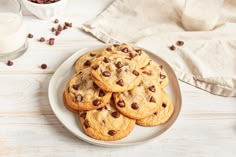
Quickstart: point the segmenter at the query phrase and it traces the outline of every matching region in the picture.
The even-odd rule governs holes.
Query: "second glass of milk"
[[[184,8],[182,14],[182,23],[185,29],[189,31],[203,31],[212,30],[216,25],[218,21],[222,7],[223,7],[224,0],[185,0],[185,3]]]
[[[23,18],[21,4],[17,1],[19,0],[0,0],[0,61],[4,61],[17,58],[18,57],[22,55],[27,49],[27,43],[26,32],[25,28],[23,24]]]

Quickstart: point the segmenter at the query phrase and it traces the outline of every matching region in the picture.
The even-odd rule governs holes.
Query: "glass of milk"
[[[14,59],[22,55],[26,51],[28,47],[27,44],[26,31],[23,24],[23,20],[22,9],[21,5],[18,0],[0,0],[0,61],[5,61],[9,60]]]
[[[185,0],[185,3],[184,8],[182,14],[182,23],[185,29],[189,31],[205,31],[212,30],[216,25],[218,21],[220,14],[222,8],[224,3],[224,0]]]

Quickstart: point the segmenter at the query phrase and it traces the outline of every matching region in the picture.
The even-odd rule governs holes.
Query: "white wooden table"
[[[48,87],[49,81],[55,71],[60,65],[64,61],[75,52],[82,48],[102,44],[101,42],[81,31],[79,27],[83,22],[95,16],[105,8],[112,0],[105,0],[101,1],[95,0],[71,0],[64,18],[58,18],[62,21],[65,20],[73,22],[73,28],[65,31],[56,39],[54,47],[37,42],[39,37],[43,36],[47,38],[55,36],[49,30],[54,24],[50,21],[37,20],[34,16],[25,16],[25,23],[29,32],[33,34],[34,38],[29,40],[29,48],[26,54],[20,58],[14,60],[14,65],[10,67],[4,63],[0,63],[0,156],[41,156],[78,156],[87,157],[100,156],[104,157],[117,156],[181,156],[179,157],[200,156],[208,157],[222,156],[227,157],[232,156],[236,156],[236,98],[230,98],[215,96],[186,84],[181,82],[180,83],[183,99],[182,110],[179,117],[174,125],[162,136],[156,140],[145,144],[131,147],[113,148],[105,148],[92,145],[82,141],[73,135],[65,128],[61,124],[51,110],[48,98]],[[41,63],[46,63],[49,67],[43,71],[40,67]]]

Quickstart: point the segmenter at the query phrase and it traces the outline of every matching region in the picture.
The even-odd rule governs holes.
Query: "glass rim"
[[[17,14],[20,14],[22,10],[22,5],[19,0],[15,0],[16,3],[17,1],[17,5],[18,5],[16,9],[14,10],[16,11],[11,11],[9,12],[13,12]]]

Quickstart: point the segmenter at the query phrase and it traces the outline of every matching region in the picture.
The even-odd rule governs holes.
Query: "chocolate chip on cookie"
[[[149,101],[155,103],[156,103],[156,101],[154,97],[151,97]]]
[[[88,113],[84,112],[79,116],[82,117],[84,119],[85,119],[87,114]]]
[[[167,78],[166,77],[166,75],[160,74],[160,78],[163,79]]]
[[[139,76],[139,72],[138,72],[135,70],[134,69],[132,73],[136,76]]]
[[[79,96],[78,94],[76,98],[77,102],[81,102],[83,100],[83,96],[79,94]]]
[[[87,120],[85,120],[84,123],[83,123],[86,129],[90,127],[89,121]]]
[[[111,59],[110,59],[106,57],[105,56],[103,61],[106,63],[112,62],[111,61]]]
[[[101,104],[101,100],[100,99],[97,99],[93,100],[93,105],[96,106],[100,105]]]
[[[123,100],[119,100],[117,103],[118,106],[121,107],[125,107],[125,102]]]
[[[166,103],[162,103],[162,107],[166,108],[167,104],[166,106]]]
[[[75,90],[78,90],[80,86],[80,84],[75,84],[71,87]]]
[[[99,66],[98,64],[94,64],[92,67],[92,69],[97,70]]]
[[[156,90],[155,91],[155,86],[153,85],[147,88],[152,92],[155,92]]]
[[[133,109],[137,110],[139,107],[137,103],[132,103],[131,105],[132,109]]]
[[[91,61],[88,60],[84,62],[84,66],[90,66],[91,65]]]
[[[117,81],[116,84],[121,85],[119,86],[124,86],[124,82],[123,79],[121,79]]]
[[[101,97],[105,96],[105,92],[101,90],[99,92],[99,97]]]
[[[110,114],[115,118],[119,118],[120,117],[120,113],[117,111],[115,111]]]
[[[108,77],[112,76],[110,75],[112,74],[108,71],[104,71],[103,73],[102,71],[103,76]]]
[[[122,68],[124,66],[119,60],[115,65],[118,69]]]
[[[121,50],[121,51],[125,53],[128,53],[129,51],[130,50],[126,47]]]
[[[108,133],[109,135],[114,136],[117,132],[114,130],[109,130]]]

